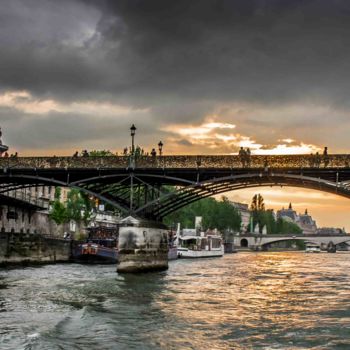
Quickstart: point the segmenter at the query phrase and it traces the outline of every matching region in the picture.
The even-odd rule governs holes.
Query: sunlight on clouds
[[[263,149],[261,148],[257,149],[253,152],[252,153],[259,155],[267,155],[272,154],[276,155],[297,154],[308,154],[318,152],[322,150],[318,147],[314,145],[307,145],[301,142],[299,145],[292,145],[292,146],[284,144],[276,145],[275,147],[268,149]]]
[[[224,123],[212,122],[208,122],[210,123],[205,123],[199,126],[182,126],[184,127],[174,125],[168,126],[163,128],[164,131],[173,132],[173,131],[175,127],[176,133],[177,133],[183,136],[187,136],[196,137],[199,141],[199,139],[203,139],[207,136],[204,135],[210,133],[215,129],[233,129],[236,127],[234,124]]]
[[[107,102],[85,101],[81,102],[65,103],[65,104],[52,100],[53,99],[41,100],[37,99],[27,91],[9,91],[0,95],[0,107],[6,107],[15,109],[28,114],[45,115],[51,112],[70,113],[83,114],[101,116],[108,116],[127,115],[135,112],[148,113],[149,109],[136,109],[129,107],[117,105]]]
[[[237,139],[237,137],[236,136],[231,134],[232,135],[225,135],[219,134],[215,134],[215,138],[219,140],[221,140],[225,142],[236,141]]]
[[[249,136],[238,134],[240,133],[233,134],[232,129],[236,128],[236,124],[224,123],[211,121],[209,122],[205,122],[200,125],[191,125],[187,126],[182,124],[181,125],[175,124],[166,126],[162,130],[186,139],[192,146],[199,145],[205,147],[200,151],[204,153],[205,149],[210,150],[214,149],[221,153],[232,154],[237,154],[240,147],[251,149],[251,153],[257,155],[263,155],[272,154],[276,155],[295,154],[308,154],[320,151],[320,148],[314,145],[301,142],[297,143],[294,139],[288,138],[277,140],[276,144],[268,145],[264,145],[255,141]],[[176,136],[172,140],[176,142]]]
[[[279,140],[277,141],[281,141],[289,144],[294,142],[296,141],[290,138],[286,138],[286,139]]]

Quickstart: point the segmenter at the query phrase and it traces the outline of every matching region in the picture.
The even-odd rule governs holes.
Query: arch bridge
[[[289,241],[297,241],[310,242],[315,243],[319,245],[323,245],[326,247],[329,243],[333,243],[335,245],[350,242],[350,235],[343,234],[335,235],[315,235],[317,234],[309,235],[295,235],[291,234],[287,235],[265,235],[243,234],[245,235],[235,236],[234,241],[235,246],[247,248],[262,248],[267,246],[273,243]]]
[[[113,206],[123,213],[160,221],[163,217],[180,208],[199,199],[239,189],[262,186],[288,186],[308,188],[336,194],[350,198],[350,154],[336,154],[317,159],[312,155],[251,156],[247,161],[238,156],[233,155],[201,156],[144,156],[140,157],[126,156],[84,157],[32,157],[0,158],[0,194],[5,194],[9,191],[34,186],[58,186],[76,188]]]

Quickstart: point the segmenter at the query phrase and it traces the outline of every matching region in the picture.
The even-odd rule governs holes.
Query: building
[[[282,209],[277,211],[277,219],[281,218],[287,221],[293,222],[296,223],[298,219],[298,216],[295,210],[293,210],[292,205],[290,202],[288,209],[286,209],[282,208]]]
[[[38,202],[37,204],[33,201],[29,201],[26,199],[22,199],[4,195],[0,195],[0,230],[3,232],[7,232],[31,234],[37,234],[62,236],[64,229],[55,224],[52,220],[49,219],[48,213]]]
[[[306,209],[304,214],[297,214],[297,212],[292,208],[292,204],[290,202],[288,209],[286,209],[282,208],[281,210],[277,211],[277,219],[281,218],[287,221],[294,223],[300,227],[303,233],[303,234],[307,235],[312,234],[316,234],[317,232],[317,227],[316,223],[308,213],[307,209]]]
[[[303,234],[309,235],[310,234],[316,234],[317,232],[317,228],[316,221],[312,219],[312,218],[308,213],[307,209],[306,209],[304,214],[299,214],[299,218],[297,222],[298,226],[303,230]]]
[[[241,203],[237,202],[230,201],[230,204],[238,211],[241,216],[241,232],[249,232],[250,228],[249,229],[250,219],[250,212],[248,204]]]
[[[326,236],[335,235],[345,235],[346,233],[344,229],[331,227],[322,227],[317,229],[317,234],[322,235],[328,235]]]

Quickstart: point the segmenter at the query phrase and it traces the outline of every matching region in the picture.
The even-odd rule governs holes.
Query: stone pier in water
[[[120,222],[119,234],[118,259],[117,272],[124,273],[131,273],[144,272],[156,270],[164,270],[168,268],[168,234],[166,226],[160,223],[136,218],[129,216]]]

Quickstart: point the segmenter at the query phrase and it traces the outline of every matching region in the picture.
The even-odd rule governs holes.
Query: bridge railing
[[[334,155],[329,155],[325,157],[312,155],[272,155],[264,156],[254,155],[247,158],[243,158],[237,155],[181,155],[159,156],[154,157],[150,156],[141,156],[134,159],[126,156],[111,156],[97,157],[93,156],[85,157],[20,157],[0,158],[0,168],[5,172],[13,168],[43,168],[47,169],[52,168],[60,169],[69,168],[126,168],[130,167],[141,168],[261,168],[346,168],[350,167],[350,154],[338,154]]]

